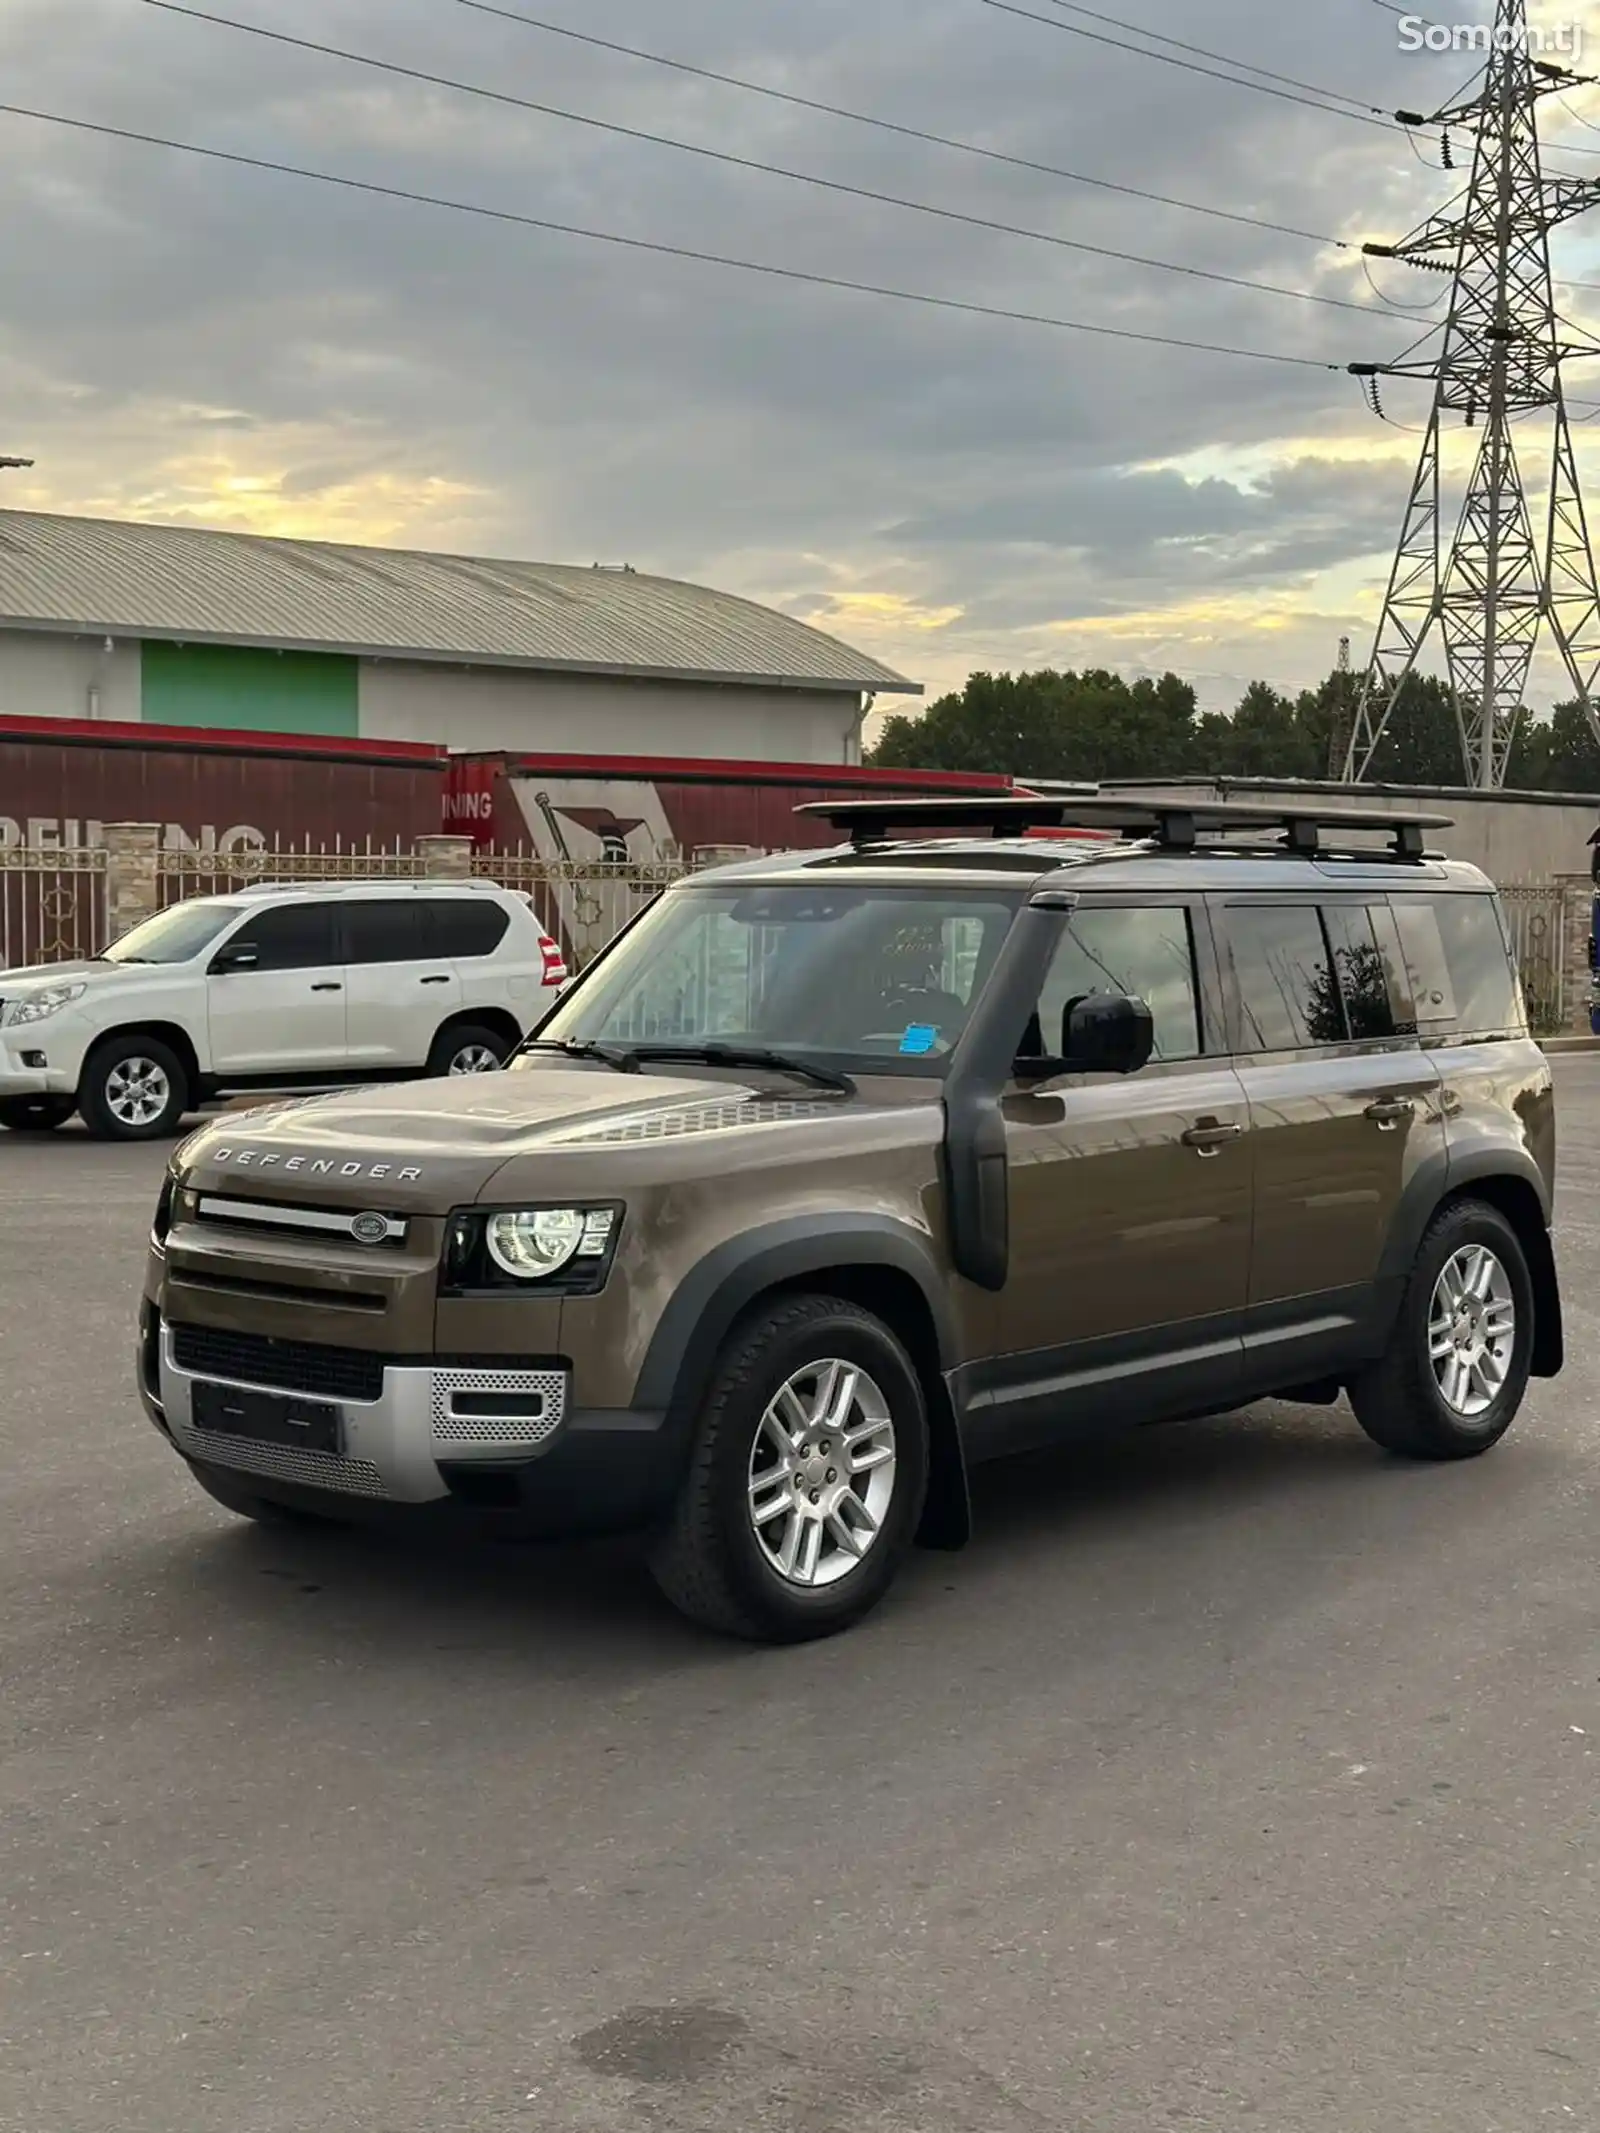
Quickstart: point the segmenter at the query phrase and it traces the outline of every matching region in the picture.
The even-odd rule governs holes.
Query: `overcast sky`
[[[34,454],[35,472],[5,475],[4,500],[40,508],[560,560],[620,562],[712,583],[816,620],[936,691],[981,668],[1094,663],[1191,675],[1207,704],[1230,704],[1251,675],[1293,687],[1321,677],[1346,631],[1363,661],[1418,439],[1374,419],[1343,372],[1198,354],[923,308],[616,249],[2,117],[0,449]],[[859,200],[280,47],[129,0],[0,0],[5,97],[21,104],[609,231],[976,303],[1327,361],[1392,356],[1421,326],[1213,284]],[[548,21],[1020,156],[1343,239],[1402,235],[1458,183],[1391,134],[1133,56],[967,0],[505,0]],[[216,11],[623,124],[1032,230],[1376,306],[1354,252],[1150,204],[819,116],[493,18],[456,0],[215,0]],[[1472,60],[1402,53],[1398,19],[1372,0],[1096,0],[1103,10],[1381,106],[1439,104],[1467,78]],[[1600,280],[1600,224],[1558,239],[1562,270]],[[1428,304],[1444,284],[1393,265],[1376,270],[1387,299]],[[1398,423],[1423,419],[1422,390],[1396,384],[1385,401]],[[1600,134],[1553,106],[1550,131],[1600,149]],[[1487,20],[1489,0],[1462,0],[1435,19]],[[1575,9],[1600,65],[1600,7]],[[1039,15],[1084,23],[1049,0],[1016,0]],[[1600,178],[1600,157],[1570,155],[1564,167]],[[1573,108],[1600,125],[1600,91]]]

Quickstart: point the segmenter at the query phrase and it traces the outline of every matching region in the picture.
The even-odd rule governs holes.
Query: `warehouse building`
[[[442,744],[451,751],[550,750],[828,764],[859,763],[862,722],[875,697],[922,693],[893,670],[789,616],[711,589],[621,569],[502,561],[0,510],[0,714]]]

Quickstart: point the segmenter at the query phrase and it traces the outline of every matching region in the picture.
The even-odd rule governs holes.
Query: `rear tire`
[[[1442,1208],[1423,1237],[1385,1355],[1351,1383],[1350,1396],[1357,1418],[1372,1441],[1400,1456],[1432,1462],[1480,1456],[1502,1438],[1519,1409],[1529,1379],[1534,1338],[1535,1292],[1523,1248],[1509,1221],[1487,1202],[1465,1199]]]
[[[499,1071],[516,1046],[501,1031],[485,1026],[458,1022],[439,1031],[430,1052],[426,1072],[429,1078],[463,1076]]]
[[[192,1464],[190,1470],[201,1489],[223,1508],[254,1523],[269,1527],[337,1530],[343,1522],[335,1518],[278,1503],[253,1493],[244,1481],[233,1476]]]
[[[161,1041],[133,1034],[111,1038],[94,1049],[81,1072],[77,1105],[92,1137],[116,1141],[145,1141],[175,1134],[190,1102],[187,1072],[173,1050]]]
[[[56,1130],[70,1118],[75,1107],[72,1099],[47,1096],[25,1096],[0,1100],[0,1127],[19,1134],[40,1134]]]
[[[757,1308],[733,1330],[717,1360],[677,1500],[650,1548],[650,1568],[665,1597],[687,1617],[718,1632],[751,1641],[784,1644],[830,1636],[858,1622],[884,1597],[915,1539],[927,1494],[929,1461],[926,1407],[915,1368],[895,1334],[871,1314],[838,1298],[803,1294]]]

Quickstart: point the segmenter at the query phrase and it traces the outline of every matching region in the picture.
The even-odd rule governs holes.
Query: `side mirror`
[[[235,945],[226,946],[215,955],[209,967],[210,974],[220,975],[253,969],[259,965],[259,949],[252,944],[241,943]]]
[[[1154,1052],[1154,1026],[1150,1008],[1142,999],[1110,994],[1092,994],[1069,1004],[1063,1013],[1059,1054],[1055,1057],[1020,1057],[1016,1063],[1018,1079],[1045,1080],[1069,1073],[1133,1074],[1147,1065]]]
[[[1154,1019],[1148,1004],[1140,998],[1097,993],[1071,1005],[1063,1016],[1063,1050],[1080,1070],[1130,1074],[1144,1069],[1154,1053]]]

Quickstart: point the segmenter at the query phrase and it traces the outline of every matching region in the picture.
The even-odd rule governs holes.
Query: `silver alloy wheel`
[[[887,1397],[859,1365],[831,1358],[812,1363],[790,1377],[769,1404],[758,1427],[749,1465],[748,1504],[753,1530],[765,1559],[785,1582],[807,1589],[836,1584],[858,1566],[880,1537],[894,1493],[897,1458],[895,1429]]]
[[[447,1072],[452,1076],[481,1074],[499,1071],[502,1063],[498,1055],[488,1046],[474,1043],[463,1047],[452,1059]]]
[[[107,1110],[120,1126],[138,1128],[150,1126],[166,1112],[172,1097],[171,1083],[164,1067],[151,1059],[135,1055],[119,1061],[106,1078],[104,1096]]]
[[[1429,1316],[1429,1357],[1442,1397],[1453,1412],[1467,1420],[1479,1419],[1490,1409],[1506,1383],[1515,1348],[1516,1304],[1509,1276],[1493,1250],[1473,1243],[1456,1251],[1441,1271],[1434,1289]]]

